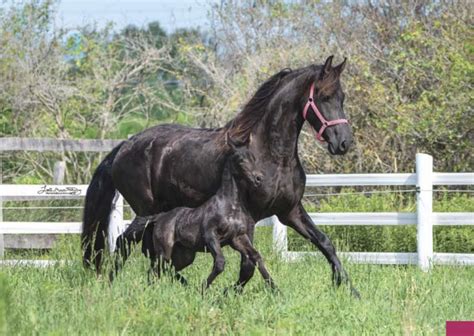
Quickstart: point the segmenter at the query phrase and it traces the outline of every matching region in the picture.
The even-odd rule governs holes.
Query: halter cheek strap
[[[329,120],[331,121],[326,120],[324,116],[322,115],[314,102],[314,98],[313,98],[315,87],[314,81],[311,86],[309,95],[308,100],[304,108],[302,115],[305,121],[307,118],[307,114],[310,107],[320,121],[322,125],[320,129],[317,133],[315,132],[316,137],[319,141],[324,143],[325,141],[322,135],[326,128],[339,124],[348,123],[348,119],[341,119]]]

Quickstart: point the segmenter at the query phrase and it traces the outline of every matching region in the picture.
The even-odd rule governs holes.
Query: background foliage
[[[185,29],[166,33],[157,21],[145,27],[128,26],[118,31],[111,22],[104,29],[91,25],[67,29],[55,26],[56,2],[48,0],[29,0],[4,5],[0,10],[0,131],[2,136],[72,138],[124,138],[158,123],[173,122],[202,127],[220,126],[236,114],[264,80],[281,69],[323,62],[328,55],[334,54],[339,60],[348,56],[349,64],[343,76],[343,85],[347,96],[345,108],[354,130],[355,144],[345,157],[331,157],[314,139],[306,125],[298,147],[307,173],[413,172],[415,152],[427,152],[435,157],[435,171],[470,171],[474,169],[472,150],[474,135],[473,90],[473,6],[467,2],[407,1],[368,1],[348,2],[224,1],[210,7],[211,30]],[[44,153],[18,152],[2,157],[3,183],[51,183],[54,160],[67,161],[66,183],[88,183],[102,155],[66,152],[62,153]],[[329,228],[324,228],[342,249],[412,251],[415,243],[413,228]],[[307,206],[317,211],[413,211],[412,196],[387,196],[379,197],[336,198],[329,200],[307,199]],[[472,229],[437,228],[437,248],[472,251]],[[453,210],[457,204],[465,204],[459,211],[470,211],[472,197],[456,198],[444,200]],[[44,215],[68,217],[67,210]],[[43,216],[42,211],[35,211],[36,218]],[[303,248],[296,238],[294,244]]]
[[[473,7],[467,2],[435,2],[429,1],[403,2],[383,1],[341,2],[227,1],[210,8],[211,30],[206,32],[190,29],[166,33],[157,22],[141,28],[130,26],[118,31],[112,24],[102,29],[92,26],[63,29],[54,25],[56,2],[47,0],[32,0],[1,7],[0,16],[0,110],[0,129],[3,136],[75,138],[124,138],[154,124],[165,122],[176,122],[199,126],[219,126],[232,117],[266,78],[283,68],[322,62],[330,54],[349,58],[349,66],[342,78],[347,96],[345,107],[354,128],[356,144],[345,158],[330,158],[322,147],[317,148],[306,127],[300,149],[307,172],[383,172],[412,171],[415,152],[433,154],[437,171],[465,171],[474,168],[470,151],[474,136],[473,89]],[[39,156],[31,153],[19,153],[4,161],[4,180],[50,181],[52,154]],[[98,156],[65,153],[56,155],[68,162],[68,183],[87,182]]]
[[[158,123],[173,122],[202,127],[221,126],[236,113],[265,79],[281,69],[323,62],[330,54],[350,59],[342,79],[347,98],[345,108],[354,129],[355,145],[345,157],[332,157],[317,144],[306,125],[299,148],[307,173],[340,172],[411,172],[416,151],[433,154],[437,171],[473,171],[474,165],[471,153],[474,135],[473,90],[473,7],[469,1],[296,1],[264,0],[224,1],[210,8],[211,31],[193,29],[165,32],[157,22],[141,27],[114,28],[113,22],[104,28],[85,26],[67,29],[55,26],[56,2],[51,0],[6,1],[0,9],[0,136],[79,138],[124,138]],[[236,280],[239,261],[229,250],[227,269],[206,296],[200,296],[199,285],[210,268],[209,256],[200,255],[194,265],[183,272],[191,282],[187,289],[166,279],[151,287],[147,283],[148,262],[135,250],[130,261],[113,285],[87,272],[81,265],[78,236],[68,235],[49,253],[34,251],[7,251],[7,256],[20,259],[47,258],[71,261],[51,268],[8,267],[0,269],[0,333],[27,334],[127,333],[268,334],[444,334],[445,321],[472,319],[472,268],[455,266],[435,267],[429,275],[412,266],[346,265],[364,300],[352,300],[345,291],[331,291],[330,270],[324,260],[307,260],[293,264],[282,262],[272,250],[269,228],[257,228],[255,240],[284,295],[268,294],[257,274],[243,295],[222,297],[222,289]],[[66,183],[88,183],[101,156],[93,154],[17,152],[2,156],[3,183],[51,183],[54,160],[67,161]],[[413,251],[416,237],[413,227],[323,227],[341,251]],[[413,194],[305,198],[309,211],[414,211]],[[435,227],[435,251],[474,253],[473,228]],[[4,220],[80,220],[80,209],[3,210]],[[474,211],[472,196],[436,193],[434,211]],[[314,249],[290,231],[290,249]],[[81,206],[76,200],[35,203],[39,206]],[[4,202],[4,207],[27,206],[21,202]]]

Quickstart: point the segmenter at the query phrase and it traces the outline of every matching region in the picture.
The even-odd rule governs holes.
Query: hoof
[[[113,283],[113,282],[115,278],[115,273],[114,271],[110,271],[109,276],[109,282],[112,283]]]
[[[243,286],[239,285],[232,285],[234,286],[230,286],[224,289],[224,295],[226,296],[232,293],[237,294],[239,295],[243,293]]]

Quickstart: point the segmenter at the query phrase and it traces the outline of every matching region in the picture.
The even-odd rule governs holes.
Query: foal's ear
[[[246,147],[250,144],[252,137],[252,135],[250,134],[251,135],[244,140],[245,141],[239,140],[237,141],[233,139],[229,132],[227,132],[226,135],[226,142],[233,151],[237,150],[239,148]]]
[[[346,64],[347,58],[345,57],[343,61],[344,62],[342,62],[333,69],[339,74],[341,74],[342,73],[344,69]]]
[[[235,151],[237,148],[242,146],[242,144],[235,141],[233,139],[230,134],[230,132],[227,132],[226,135],[226,141],[227,145],[231,148],[231,150]]]

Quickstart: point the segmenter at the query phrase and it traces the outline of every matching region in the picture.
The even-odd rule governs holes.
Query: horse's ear
[[[321,77],[323,77],[330,73],[332,69],[332,61],[334,57],[333,54],[326,59],[325,63],[321,72]]]
[[[337,74],[341,74],[342,73],[344,69],[346,64],[347,58],[345,57],[343,61],[344,62],[342,62],[333,69],[339,73]]]

